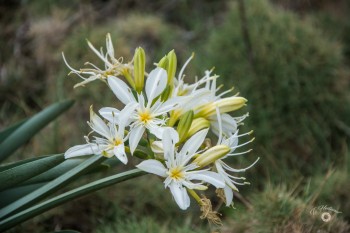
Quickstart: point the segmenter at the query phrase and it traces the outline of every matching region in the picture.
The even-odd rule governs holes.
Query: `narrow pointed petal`
[[[162,140],[164,152],[164,157],[167,161],[168,160],[174,161],[174,157],[175,145],[179,140],[179,138],[178,133],[174,129],[170,127],[166,127],[164,131],[162,136],[163,138]]]
[[[121,80],[113,76],[108,76],[108,83],[111,89],[116,96],[120,101],[126,105],[131,102],[135,102],[135,99],[130,88]]]
[[[66,159],[74,157],[87,155],[98,154],[99,152],[98,146],[95,144],[85,144],[81,145],[77,145],[68,149],[65,153],[64,155]]]
[[[186,210],[189,206],[190,204],[189,197],[187,193],[186,189],[178,184],[174,183],[171,183],[169,186],[171,192],[175,200],[178,205],[182,210]]]
[[[124,144],[121,144],[119,145],[115,147],[114,146],[113,152],[114,154],[122,163],[127,164],[128,160],[128,159],[125,152]]]
[[[89,125],[92,129],[93,130],[102,136],[106,137],[104,138],[109,138],[111,137],[109,128],[108,127],[104,121],[95,113],[93,111],[91,107],[90,112],[90,122],[88,122]]]
[[[208,187],[204,185],[190,182],[188,181],[183,181],[182,184],[189,189],[204,190],[208,189]]]
[[[114,123],[118,122],[118,118],[120,111],[118,109],[110,107],[104,107],[99,110],[99,114],[104,118],[110,122],[116,124]]]
[[[112,42],[112,40],[109,32],[106,37],[106,46],[108,54],[111,57],[109,58],[114,58],[114,48]]]
[[[226,201],[226,206],[232,205],[231,204],[233,200],[233,192],[231,188],[227,186],[225,186],[224,190]]]
[[[155,135],[157,138],[162,139],[162,138],[164,131],[165,127],[162,127],[155,124],[149,123],[147,126],[148,129],[150,130],[151,134]]]
[[[192,155],[197,151],[202,144],[208,132],[208,129],[203,129],[192,136],[184,145],[180,153],[180,154],[187,155],[191,156]]]
[[[162,177],[166,177],[167,176],[166,171],[167,173],[167,170],[161,162],[157,160],[152,159],[146,160],[135,166],[138,168],[146,172],[154,174]]]
[[[159,108],[154,110],[154,115],[158,116],[169,112],[169,111],[173,110],[178,107],[181,100],[185,98],[178,97],[174,97],[161,104]]]
[[[129,142],[131,154],[133,154],[145,130],[146,129],[142,126],[140,125],[135,127],[130,131],[130,133]]]
[[[225,182],[221,175],[217,173],[209,171],[196,171],[192,172],[187,172],[187,178],[190,180],[200,180],[209,183],[213,185],[217,188],[224,188],[225,186]]]
[[[118,130],[119,133],[123,133],[126,125],[128,125],[129,122],[130,124],[132,114],[135,110],[137,106],[137,103],[132,102],[128,104],[124,107],[124,108],[120,113],[119,115],[118,126],[119,127]]]
[[[146,84],[146,94],[148,99],[148,103],[151,103],[155,97],[156,97],[162,93],[166,86],[167,82],[167,72],[163,69],[159,67],[158,67],[153,70],[150,73],[147,79]]]

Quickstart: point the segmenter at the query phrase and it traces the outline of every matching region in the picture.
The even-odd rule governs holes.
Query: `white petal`
[[[221,120],[223,133],[225,136],[229,136],[233,134],[233,133],[237,131],[237,123],[235,119],[231,116],[227,114],[222,114],[221,116]],[[211,128],[214,134],[219,135],[219,123],[217,118],[216,115],[212,115],[214,116],[210,117]]]
[[[226,206],[232,205],[231,204],[233,200],[233,192],[231,188],[227,186],[225,186],[224,191],[226,199]]]
[[[131,102],[135,102],[135,99],[130,88],[121,80],[113,76],[108,76],[108,83],[111,89],[116,96],[120,101],[126,105]]]
[[[137,103],[132,102],[128,104],[127,104],[121,112],[120,111],[118,125],[119,126],[118,131],[119,133],[123,133],[126,125],[127,125],[130,123],[132,114],[135,110],[137,106]]]
[[[104,118],[108,120],[110,122],[114,123],[118,122],[118,118],[120,111],[118,109],[110,107],[104,107],[99,110],[99,114]]]
[[[157,138],[162,139],[163,134],[165,127],[162,127],[155,124],[149,123],[148,125],[147,123],[147,128],[150,130],[151,134],[155,135]]]
[[[102,136],[103,136],[106,138],[110,138],[110,131],[108,127],[104,121],[96,114],[91,110],[90,111],[90,122],[88,122],[89,126],[96,132]]]
[[[217,188],[224,188],[225,186],[225,182],[223,178],[220,174],[214,172],[208,171],[195,171],[191,172],[187,172],[186,174],[186,178],[189,180],[200,180],[209,183],[213,185]]]
[[[183,181],[182,184],[186,187],[190,189],[203,190],[204,190],[208,189],[208,187],[204,185],[200,184],[193,183],[188,181]]]
[[[122,163],[127,164],[128,160],[128,159],[125,153],[124,144],[121,144],[117,146],[113,149],[114,154]]]
[[[110,57],[113,58],[114,58],[114,50],[110,34],[108,33],[106,37],[106,45],[107,51]]]
[[[178,205],[182,210],[186,210],[189,206],[190,204],[190,200],[188,195],[186,189],[178,184],[174,183],[173,183],[169,185],[170,190],[175,200]]]
[[[172,110],[173,110],[178,107],[179,102],[184,98],[178,97],[173,97],[165,102],[160,104],[158,109],[154,109],[154,111],[152,107],[152,111],[155,116],[158,116],[167,113]]]
[[[152,159],[146,160],[135,166],[138,168],[149,173],[151,173],[162,177],[166,177],[167,176],[166,171],[167,173],[167,170],[161,162],[157,160]]]
[[[132,155],[138,145],[139,142],[144,133],[145,129],[143,126],[139,125],[131,129],[130,133],[129,142],[129,144],[131,153]]]
[[[146,93],[148,100],[148,106],[150,106],[150,104],[153,100],[156,97],[160,94],[162,93],[166,86],[167,82],[167,72],[162,68],[158,67],[153,70],[150,73],[147,79],[146,84]]]
[[[177,131],[170,127],[166,127],[164,130],[162,137],[164,138],[162,140],[164,152],[164,157],[167,161],[168,160],[174,161],[174,157],[175,145],[179,140],[179,136],[177,132]]]
[[[95,144],[85,144],[81,145],[77,145],[70,148],[66,151],[64,155],[66,159],[69,158],[79,156],[90,155],[95,154],[99,154],[99,150],[97,145]]]
[[[185,155],[189,155],[183,157],[186,158],[189,156],[193,155],[199,148],[202,144],[208,132],[208,129],[203,129],[192,136],[184,145],[180,153],[180,154]]]

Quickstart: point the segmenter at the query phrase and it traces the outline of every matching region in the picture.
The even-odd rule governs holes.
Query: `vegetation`
[[[211,226],[199,218],[199,210],[195,207],[185,212],[178,210],[169,193],[164,192],[162,183],[151,175],[116,185],[54,209],[22,224],[8,232],[44,232],[72,229],[83,232],[260,232],[350,232],[349,163],[348,140],[350,135],[349,80],[349,30],[349,4],[344,1],[310,1],[308,5],[286,1],[249,0],[219,1],[154,1],[146,4],[141,0],[116,1],[14,1],[10,4],[0,3],[0,43],[0,128],[5,127],[32,115],[55,101],[70,98],[75,99],[76,105],[16,152],[14,158],[27,158],[34,154],[62,153],[71,146],[82,142],[81,132],[88,133],[85,122],[88,118],[88,103],[95,102],[111,106],[119,104],[113,94],[104,94],[102,85],[91,85],[83,88],[71,89],[79,80],[74,77],[67,77],[68,70],[62,60],[62,50],[73,68],[80,68],[86,60],[100,65],[84,40],[88,39],[97,47],[103,46],[106,33],[111,32],[117,55],[130,60],[136,46],[143,46],[149,56],[145,61],[158,60],[168,51],[175,48],[180,66],[195,51],[194,68],[187,68],[187,78],[191,79],[202,74],[195,71],[215,66],[215,72],[224,79],[223,84],[232,86],[249,100],[247,109],[251,114],[242,130],[255,130],[254,151],[247,156],[233,159],[240,168],[261,156],[259,164],[245,174],[252,186],[242,188],[242,192],[235,197],[235,209],[222,210],[223,227]],[[322,205],[326,205],[342,212],[329,222],[322,221],[319,215],[311,215],[309,210]],[[101,177],[119,172],[121,168],[117,166],[110,171],[102,173]],[[82,178],[78,184],[84,184],[88,178]],[[218,209],[223,203],[215,203]],[[147,63],[148,68],[154,64]]]

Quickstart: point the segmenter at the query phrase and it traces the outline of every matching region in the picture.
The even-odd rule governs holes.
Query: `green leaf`
[[[22,222],[46,211],[59,205],[77,198],[90,193],[126,180],[127,180],[146,174],[146,173],[138,169],[135,169],[118,174],[101,179],[90,183],[57,196],[22,211],[5,219],[0,222],[0,232],[11,228]]]
[[[47,183],[38,183],[34,184],[26,185],[16,187],[0,192],[0,208],[2,208],[10,203],[11,203],[17,200],[22,197],[46,184]]]
[[[67,172],[78,165],[82,163],[87,159],[85,158],[71,158],[73,159],[68,159],[63,162],[55,167],[43,173],[24,182],[23,184],[31,184],[45,182],[49,182],[55,179],[61,175]],[[88,171],[84,171],[86,172],[82,175],[89,174],[96,172],[99,172],[107,169],[111,166],[103,163]],[[110,160],[111,159],[107,159],[106,161]]]
[[[27,163],[45,158],[51,155],[43,155],[45,156],[40,156],[26,159],[14,162],[1,165],[0,166],[0,172],[4,171],[17,166]]]
[[[0,172],[0,191],[4,190],[7,188],[12,187],[16,185],[48,170],[56,166],[65,160],[63,153],[57,155],[53,155],[37,160],[13,167],[4,171]]]
[[[11,134],[19,127],[25,122],[29,119],[24,119],[4,129],[0,132],[0,143],[2,142]]]
[[[4,160],[36,134],[39,131],[45,126],[73,105],[74,101],[70,100],[59,102],[46,108],[26,121],[21,125],[12,133],[7,137],[4,140],[0,145],[0,161]]]
[[[5,207],[0,210],[0,219],[11,214],[13,214],[20,210],[32,205],[43,199],[49,195],[63,187],[70,182],[78,177],[85,172],[98,165],[106,158],[98,155],[95,155],[80,164],[76,167],[60,176],[54,180],[50,182],[38,189],[21,198]]]

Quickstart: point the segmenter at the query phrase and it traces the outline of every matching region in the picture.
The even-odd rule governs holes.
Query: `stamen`
[[[189,63],[194,57],[194,53],[192,53],[192,54],[187,60],[181,69],[179,73],[179,78],[178,76],[179,82],[181,79],[181,82],[183,78],[182,77],[183,73],[185,69]]]

